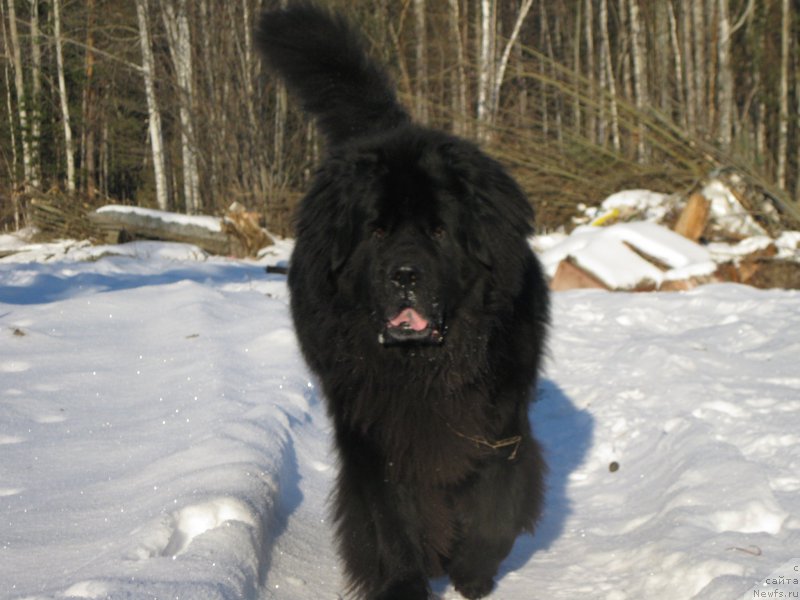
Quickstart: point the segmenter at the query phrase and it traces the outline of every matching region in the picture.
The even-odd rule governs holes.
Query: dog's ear
[[[478,151],[465,141],[452,139],[438,146],[435,153],[425,157],[427,170],[456,198],[461,206],[459,242],[468,254],[489,269],[493,268],[490,233],[494,216],[482,197],[479,165],[475,165],[474,156]]]
[[[330,220],[333,224],[330,250],[331,268],[335,272],[341,269],[364,236],[364,224],[370,222],[369,212],[374,202],[376,179],[376,170],[379,164],[377,154],[370,152],[360,152],[352,154],[345,153],[330,160],[327,170],[334,198],[329,198],[330,208],[336,212]]]
[[[466,228],[468,232],[465,242],[466,249],[468,253],[486,267],[490,269],[493,267],[493,258],[491,254],[484,224],[480,222],[479,218],[471,217],[472,222],[471,227]]]

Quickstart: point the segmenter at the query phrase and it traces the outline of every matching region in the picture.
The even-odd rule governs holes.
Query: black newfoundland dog
[[[548,294],[541,270],[526,241],[532,229],[533,212],[523,192],[501,166],[467,141],[414,124],[398,102],[386,73],[367,56],[362,38],[340,17],[303,2],[262,16],[256,38],[266,61],[316,119],[327,144],[326,154],[298,211],[296,244],[289,273],[292,313],[303,355],[320,381],[334,426],[340,466],[334,498],[338,542],[352,594],[371,600],[422,600],[430,597],[429,578],[447,574],[461,595],[474,600],[490,594],[498,568],[521,531],[532,531],[542,509],[545,465],[527,419],[548,322]]]

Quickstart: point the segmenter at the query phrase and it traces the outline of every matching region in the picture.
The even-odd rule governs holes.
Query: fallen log
[[[195,245],[212,254],[242,257],[255,255],[260,248],[271,244],[272,240],[259,228],[257,241],[252,231],[255,229],[250,223],[247,230],[241,225],[242,217],[232,220],[206,216],[193,216],[135,207],[111,205],[103,207],[89,214],[90,221],[105,234],[106,243],[122,243],[136,239],[147,239],[180,242]]]

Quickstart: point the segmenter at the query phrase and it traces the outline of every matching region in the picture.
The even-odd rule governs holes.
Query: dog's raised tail
[[[319,128],[329,144],[334,146],[373,132],[393,128],[409,120],[409,116],[397,101],[393,85],[385,71],[369,58],[362,38],[338,15],[332,14],[308,2],[295,2],[288,8],[263,13],[256,31],[257,43],[267,63],[285,82],[289,90],[299,98],[305,110],[316,118]]]

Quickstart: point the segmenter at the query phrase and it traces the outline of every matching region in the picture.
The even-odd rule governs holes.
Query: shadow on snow
[[[101,293],[127,290],[150,286],[168,285],[184,281],[216,286],[227,284],[269,280],[283,280],[285,275],[265,275],[263,266],[238,263],[217,263],[199,262],[190,266],[178,262],[162,261],[163,269],[156,271],[151,264],[146,270],[141,270],[141,261],[126,257],[103,258],[103,269],[85,263],[42,263],[10,264],[7,272],[0,271],[0,303],[19,305],[43,304]]]
[[[570,477],[583,463],[592,444],[594,432],[594,419],[587,410],[577,408],[555,382],[544,378],[538,385],[538,398],[529,411],[529,417],[536,437],[542,444],[549,469],[544,512],[534,535],[524,535],[519,537],[510,555],[501,567],[499,578],[524,566],[537,552],[548,549],[561,535],[572,509],[567,492]]]

